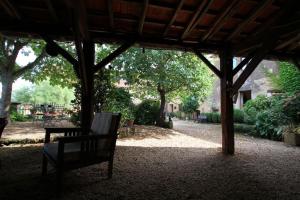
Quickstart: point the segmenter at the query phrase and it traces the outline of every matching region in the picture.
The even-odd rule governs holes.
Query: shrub
[[[123,88],[111,88],[111,90],[108,95],[108,100],[107,98],[106,102],[103,107],[103,110],[111,112],[116,112],[121,113],[121,125],[127,124],[126,123],[126,121],[129,120],[134,120],[135,118],[135,107],[131,99],[131,96],[129,92]]]
[[[207,117],[207,121],[208,123],[212,123],[213,122],[212,119],[212,113],[201,113]]]
[[[242,110],[238,109],[234,109],[234,122],[239,123],[244,123],[244,112]]]
[[[266,96],[262,95],[258,95],[256,98],[251,100],[247,101],[244,107],[245,118],[245,122],[251,124],[255,124],[257,112],[258,114],[259,112],[267,109],[270,108],[271,104],[271,103],[270,99]]]
[[[137,106],[135,117],[135,121],[137,124],[146,125],[154,125],[159,114],[159,102],[152,100],[144,100],[142,103]]]
[[[241,124],[234,124],[234,130],[237,132],[241,133],[245,133],[249,135],[254,135],[255,133],[255,125]]]
[[[286,98],[283,102],[283,110],[284,114],[292,120],[292,122],[297,123],[300,121],[299,116],[298,116],[300,112],[300,92],[292,96]]]
[[[215,112],[213,113],[212,114],[211,118],[213,123],[220,123],[221,121],[221,117],[220,113]]]
[[[256,130],[258,135],[257,136],[274,140],[281,140],[282,138],[283,129],[282,126],[287,123],[287,118],[280,110],[272,108],[273,109],[268,109],[257,114],[256,121]]]
[[[10,116],[11,121],[18,121],[23,122],[27,120],[27,117],[22,114],[19,113],[15,111],[11,111]]]

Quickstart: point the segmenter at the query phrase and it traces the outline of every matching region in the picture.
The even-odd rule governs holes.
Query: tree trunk
[[[1,77],[2,86],[2,90],[0,102],[0,118],[8,118],[9,116],[9,112],[11,101],[12,87],[14,80],[12,74],[13,73],[7,73],[6,75]]]
[[[160,98],[160,105],[159,114],[159,118],[157,122],[157,125],[161,127],[164,125],[165,119],[164,111],[166,100],[165,95],[165,91],[163,90],[159,90]]]

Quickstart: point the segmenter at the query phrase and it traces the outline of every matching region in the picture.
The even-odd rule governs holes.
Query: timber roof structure
[[[254,52],[263,45],[267,45],[269,50],[266,57],[282,59],[294,59],[300,57],[300,2],[296,0],[0,0],[0,30],[3,34],[20,36],[41,37],[46,36],[58,40],[73,40],[76,33],[74,29],[74,22],[79,24],[79,32],[83,38],[88,37],[98,43],[125,43],[132,40],[141,46],[159,48],[178,49],[187,51],[197,49],[203,52],[215,52],[224,47],[230,46],[235,56],[246,56]]]

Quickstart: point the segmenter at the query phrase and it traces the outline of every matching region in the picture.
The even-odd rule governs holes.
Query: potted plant
[[[128,127],[133,127],[134,123],[134,121],[135,117],[133,112],[132,109],[128,108],[125,108],[122,113],[123,116],[126,121],[127,128]]]
[[[291,145],[300,146],[300,126],[296,127],[295,129],[295,127],[291,127],[286,130],[284,134],[284,142]]]

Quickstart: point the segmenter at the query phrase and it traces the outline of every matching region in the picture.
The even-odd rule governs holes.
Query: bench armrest
[[[79,142],[83,141],[94,140],[106,139],[116,137],[118,136],[110,135],[81,135],[79,136],[72,136],[58,137],[58,142],[65,143]]]
[[[45,136],[45,141],[43,142],[48,143],[50,142],[50,137],[51,133],[62,133],[66,136],[76,136],[81,135],[85,132],[86,134],[90,131],[82,128],[45,128],[46,131]]]

